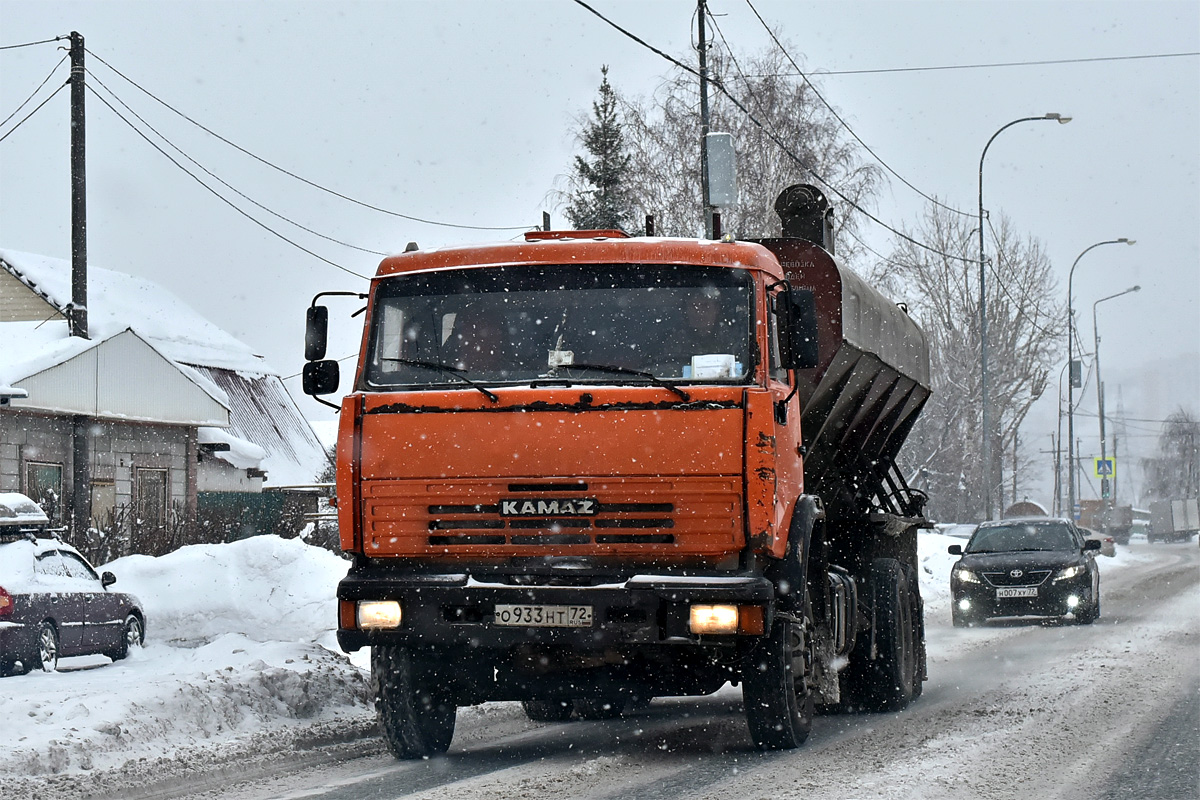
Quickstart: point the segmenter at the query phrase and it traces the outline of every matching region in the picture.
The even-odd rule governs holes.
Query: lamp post
[[[1006,129],[1020,123],[1033,121],[1052,120],[1065,124],[1071,121],[1071,117],[1055,113],[1048,113],[1042,116],[1020,118],[1006,124],[997,130],[986,143],[980,158],[978,177],[979,255],[981,367],[982,445],[983,477],[985,501],[985,519],[992,519],[992,508],[991,445],[989,433],[989,412],[987,382],[987,318],[986,311],[984,230],[983,183],[983,170],[985,157],[993,141]]]
[[[1069,515],[1073,520],[1076,495],[1075,490],[1075,443],[1073,429],[1073,390],[1081,372],[1075,369],[1073,345],[1074,340],[1073,317],[1073,275],[1076,267],[1085,254],[1099,246],[1115,244],[1135,245],[1135,240],[1123,238],[1095,243],[1084,249],[1075,260],[1069,273],[1068,286],[1068,402],[1067,414],[1068,418],[1068,489]]]
[[[1096,367],[1097,397],[1101,459],[1105,461],[1107,457],[1106,448],[1104,398],[1104,391],[1101,377],[1099,351],[1100,338],[1098,333],[1097,314],[1097,308],[1100,303],[1120,297],[1127,294],[1140,291],[1140,285],[1135,285],[1121,292],[1096,300],[1093,305],[1094,355]],[[1107,501],[1114,498],[1110,498],[1110,477],[1101,477],[1101,501]],[[1107,502],[1102,504],[1108,506]]]

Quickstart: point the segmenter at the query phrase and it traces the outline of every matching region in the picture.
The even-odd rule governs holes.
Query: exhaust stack
[[[833,210],[823,193],[814,186],[806,184],[795,184],[783,190],[775,201],[774,207],[782,222],[782,236],[789,238],[800,238],[817,244],[830,253],[834,254],[833,223]]]

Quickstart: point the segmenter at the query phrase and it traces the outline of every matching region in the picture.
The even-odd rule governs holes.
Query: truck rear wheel
[[[916,629],[913,623],[913,606],[908,578],[900,562],[894,559],[876,559],[872,564],[872,578],[875,613],[877,658],[867,663],[868,677],[862,686],[866,708],[875,711],[893,711],[902,709],[913,699],[914,680],[917,675],[918,649],[916,639]]]
[[[783,619],[780,614],[774,622],[770,635],[744,657],[742,668],[743,695],[747,719],[752,737],[757,747],[763,750],[793,749],[804,743],[811,730],[814,713],[814,701],[808,687],[809,663],[807,625]]]
[[[449,747],[455,729],[456,707],[446,687],[437,685],[437,674],[405,647],[375,644],[372,648],[372,677],[376,690],[376,703],[381,729],[392,753],[399,759],[418,759],[444,753]]]

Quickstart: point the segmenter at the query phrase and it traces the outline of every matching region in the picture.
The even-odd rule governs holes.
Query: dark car
[[[1100,541],[1086,539],[1071,521],[1051,518],[1006,519],[980,524],[965,546],[950,545],[949,554],[962,556],[951,570],[952,621],[957,628],[996,617],[1038,616],[1057,617],[1072,615],[1079,624],[1092,624],[1100,615],[1099,572],[1093,555],[1100,547]]]
[[[37,505],[21,494],[5,493],[0,494],[0,675],[22,674],[37,666],[46,671],[55,671],[59,657],[102,654],[117,660],[125,657],[131,647],[142,645],[146,621],[136,597],[108,589],[116,579],[110,571],[99,576],[82,555],[69,545],[45,535],[48,521]]]

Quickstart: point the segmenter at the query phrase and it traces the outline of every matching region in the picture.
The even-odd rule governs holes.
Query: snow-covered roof
[[[259,467],[267,473],[266,486],[271,487],[312,484],[328,464],[327,455],[311,426],[304,418],[278,376],[248,374],[235,371],[197,366],[196,370],[218,386],[230,398],[230,424],[227,434],[258,446],[266,452]],[[228,453],[217,452],[217,456],[224,457]]]
[[[278,374],[248,346],[206,319],[169,291],[150,281],[88,264],[88,299],[87,304],[89,337],[101,340],[130,327],[169,358],[178,362],[264,374]],[[61,312],[65,312],[71,302],[71,263],[65,260],[0,248],[0,266]]]
[[[45,322],[16,321],[0,323],[5,349],[0,358],[0,393],[7,383],[16,383],[60,365],[128,331],[173,366],[189,380],[222,405],[228,406],[228,398],[222,390],[197,369],[175,362],[153,343],[148,341],[130,328],[112,330],[104,336],[85,339],[69,336],[66,320],[52,320]],[[11,390],[19,393],[25,390]],[[28,396],[13,394],[9,396]]]
[[[260,468],[267,454],[263,448],[251,442],[233,435],[227,431],[220,428],[204,426],[197,429],[197,439],[199,444],[222,444],[227,445],[228,449],[215,451],[213,455],[239,469]]]
[[[267,486],[285,486],[312,483],[327,464],[326,453],[276,372],[246,345],[208,321],[168,291],[150,281],[88,265],[88,325],[91,341],[69,336],[65,320],[1,323],[5,345],[0,354],[0,385],[11,384],[70,359],[122,331],[131,330],[229,409],[230,428],[224,441],[231,448],[216,455],[240,468],[256,467],[267,472]],[[0,267],[63,314],[70,305],[71,264],[66,260],[0,249]]]

